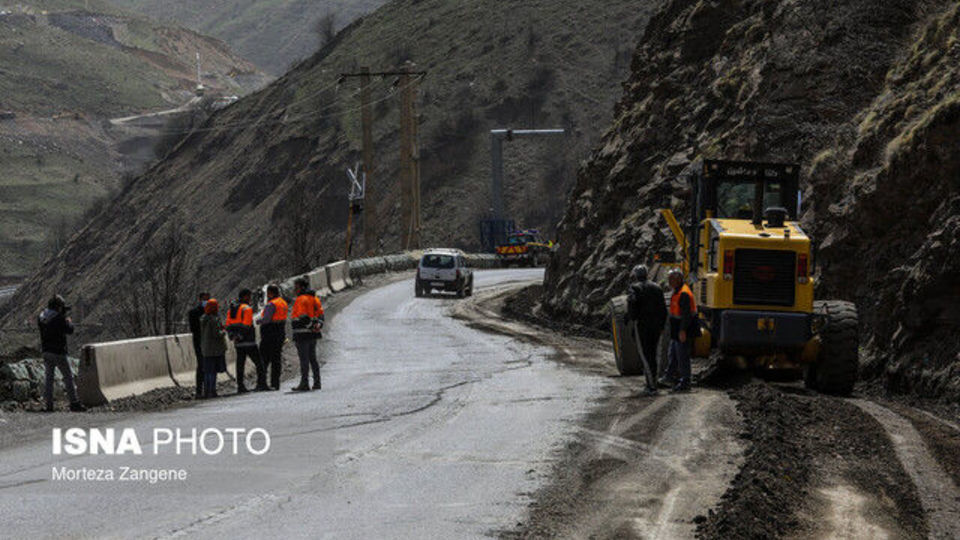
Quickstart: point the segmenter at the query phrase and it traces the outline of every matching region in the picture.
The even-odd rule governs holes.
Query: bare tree
[[[298,181],[292,187],[291,191],[287,193],[286,203],[280,222],[280,228],[281,241],[288,265],[289,272],[293,274],[307,272],[317,265],[320,255],[320,244],[318,235],[317,210],[316,197],[311,197],[305,181]]]
[[[72,233],[72,227],[70,222],[65,217],[60,216],[57,220],[54,226],[47,230],[47,239],[49,250],[51,255],[56,255],[64,248]]]
[[[177,324],[189,301],[190,295],[186,288],[186,275],[190,241],[179,225],[178,219],[173,219],[167,227],[148,245],[141,263],[131,271],[120,288],[116,304],[120,310],[119,322],[124,333],[130,337],[175,334],[178,330]]]
[[[315,31],[319,38],[320,42],[320,47],[322,48],[331,43],[336,35],[336,17],[334,12],[328,10],[315,24]]]

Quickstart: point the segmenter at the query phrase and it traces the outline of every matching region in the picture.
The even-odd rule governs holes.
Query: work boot
[[[658,396],[659,394],[658,390],[655,388],[648,387],[640,392],[639,397],[651,397]]]
[[[658,386],[662,388],[673,388],[677,382],[665,376],[658,379]]]
[[[303,392],[311,390],[309,386],[306,382],[302,382],[297,386],[293,388],[292,387],[292,391],[299,392]]]
[[[270,387],[265,384],[262,385],[258,384],[254,389],[255,392],[269,391]]]
[[[239,384],[237,388],[237,394],[244,394],[249,392],[249,390],[243,384]]]
[[[316,379],[313,384],[313,390],[320,390],[321,388],[321,381],[320,379]]]
[[[75,402],[70,404],[69,409],[70,411],[75,412],[85,412],[88,410],[82,403],[78,402]]]
[[[54,408],[52,404],[50,405],[45,405],[41,412],[50,413],[54,412]]]
[[[691,386],[688,382],[682,381],[674,386],[671,391],[673,393],[686,393],[691,391]]]

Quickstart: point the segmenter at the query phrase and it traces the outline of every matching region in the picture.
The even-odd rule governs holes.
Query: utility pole
[[[364,225],[364,239],[367,252],[379,251],[379,241],[375,194],[373,190],[374,158],[372,127],[373,121],[369,85],[371,77],[399,76],[396,86],[401,88],[401,168],[400,172],[401,216],[401,242],[404,249],[419,247],[421,227],[420,196],[420,176],[418,130],[415,108],[418,80],[426,75],[426,71],[411,71],[409,63],[398,71],[371,72],[366,66],[356,73],[341,73],[341,79],[355,77],[361,80],[361,107],[363,171],[367,180]]]
[[[370,71],[368,67],[363,67],[360,71],[361,96],[362,146],[362,155],[363,165],[362,172],[365,184],[365,199],[368,193],[372,194],[372,180],[369,184],[365,182],[374,177],[374,162],[372,125],[373,121],[370,92]],[[377,230],[377,207],[373,203],[366,205],[363,221],[363,233],[365,250],[367,254],[374,254],[379,250]],[[375,200],[371,194],[370,200]]]
[[[417,133],[417,120],[415,107],[416,85],[416,79],[411,77],[408,63],[402,70],[399,81],[402,92],[401,127],[401,185],[402,193],[401,200],[403,221],[402,240],[403,249],[420,248],[421,223],[420,214],[420,188],[419,147]]]

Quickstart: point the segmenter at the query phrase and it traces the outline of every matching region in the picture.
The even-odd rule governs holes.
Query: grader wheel
[[[845,396],[852,393],[857,377],[859,364],[858,317],[857,308],[853,303],[844,301],[817,301],[814,307],[815,312],[826,317],[826,321],[820,332],[821,348],[817,362],[808,366],[804,375],[805,386],[825,394]]]

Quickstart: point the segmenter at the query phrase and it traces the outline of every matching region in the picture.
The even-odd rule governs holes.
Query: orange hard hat
[[[219,309],[218,301],[214,298],[209,298],[204,305],[204,313],[209,314],[217,313]]]

